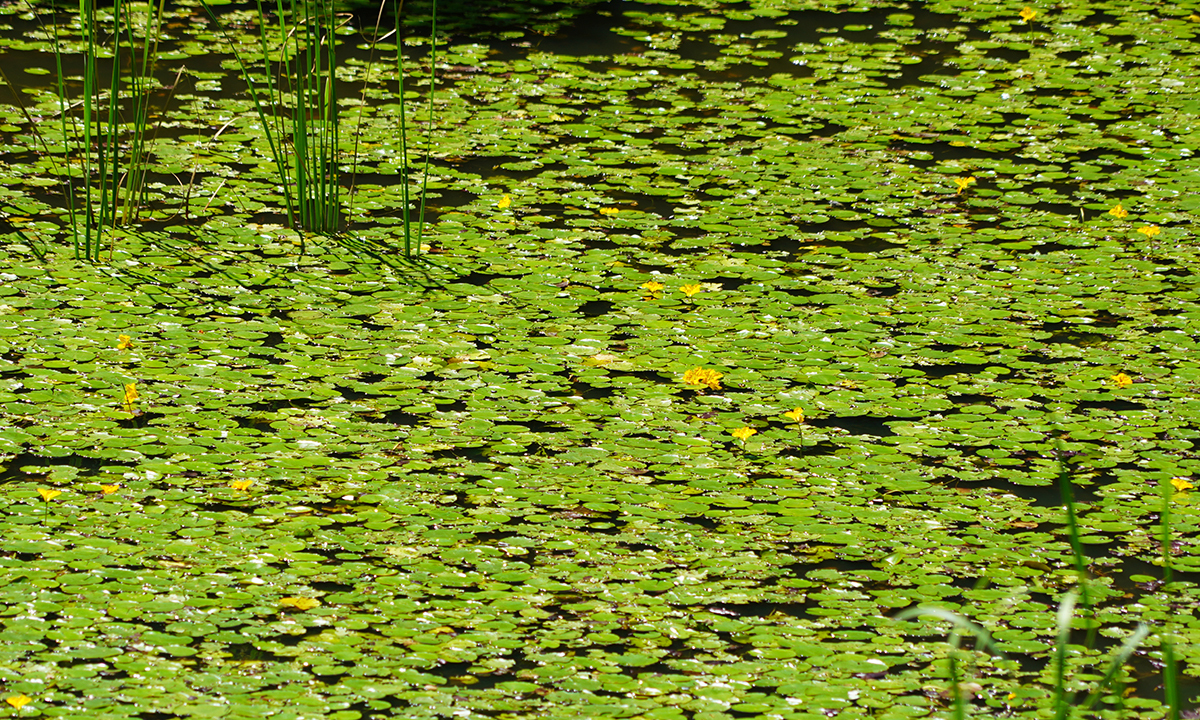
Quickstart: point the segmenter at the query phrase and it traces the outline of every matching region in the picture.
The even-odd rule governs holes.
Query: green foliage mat
[[[16,717],[144,718],[628,717],[695,718],[947,717],[945,624],[893,621],[896,610],[930,602],[985,625],[1010,660],[974,656],[971,713],[1031,717],[1046,705],[1057,601],[1076,581],[1056,485],[1061,438],[1074,482],[1083,541],[1092,558],[1094,614],[1076,621],[1097,631],[1100,650],[1075,646],[1068,659],[1072,691],[1090,689],[1104,654],[1143,620],[1155,628],[1104,716],[1160,717],[1159,630],[1177,634],[1186,691],[1196,670],[1198,385],[1197,98],[1194,81],[1199,17],[1171,4],[1064,2],[1023,22],[1020,4],[935,2],[910,6],[765,2],[605,4],[581,23],[609,49],[584,55],[569,37],[448,43],[436,101],[429,250],[418,263],[390,259],[398,231],[394,80],[363,51],[341,74],[363,87],[358,162],[345,235],[309,239],[307,256],[280,218],[281,197],[236,71],[199,14],[181,4],[164,59],[190,68],[162,117],[145,224],[111,233],[112,257],[96,267],[69,261],[53,169],[16,106],[0,106],[1,213],[8,232],[0,242],[0,686]],[[4,62],[44,51],[35,25],[6,5]],[[1159,517],[1162,487],[1171,488],[1173,584],[1162,585]],[[56,112],[56,99],[25,77],[22,91],[36,116]]]

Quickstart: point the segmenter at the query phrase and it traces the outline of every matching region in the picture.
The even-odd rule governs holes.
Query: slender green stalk
[[[1164,479],[1160,485],[1160,491],[1162,503],[1160,513],[1160,547],[1163,570],[1163,583],[1171,583],[1173,578],[1171,562],[1171,547],[1172,543],[1171,524],[1171,507],[1174,491],[1174,487],[1170,479]]]
[[[80,20],[86,46],[83,98],[83,136],[82,151],[83,155],[84,229],[83,252],[85,259],[96,262],[99,258],[98,237],[93,238],[93,230],[98,234],[99,228],[95,228],[95,219],[93,211],[93,167],[91,162],[93,142],[92,116],[95,110],[93,106],[96,101],[96,54],[98,44],[96,40],[95,13],[93,0],[80,0]],[[99,149],[96,156],[100,167],[104,167],[103,149]],[[79,256],[78,234],[76,231],[76,256]]]
[[[1171,515],[1172,503],[1175,489],[1171,479],[1164,478],[1161,484],[1162,504],[1160,514],[1160,543],[1162,558],[1164,584],[1172,583],[1173,578],[1171,546],[1172,546]],[[1161,643],[1164,660],[1164,696],[1169,708],[1169,720],[1180,720],[1180,701],[1178,681],[1178,665],[1173,643],[1166,634],[1171,628],[1166,627]]]
[[[409,160],[406,104],[404,98],[403,46],[399,11],[395,13],[395,33],[397,44],[397,56],[398,94],[400,101],[400,135],[402,168],[405,174],[401,182],[404,243],[404,252],[407,258],[419,254],[424,230],[424,217],[427,192],[428,172],[432,147],[431,141],[434,112],[433,104],[436,76],[435,72],[437,42],[436,29],[437,3],[433,1],[430,41],[430,87],[428,95],[429,112],[428,117],[425,160],[423,168],[419,208],[416,223],[415,239],[412,232],[413,222],[410,216],[410,194],[408,178]]]
[[[1080,707],[1081,712],[1088,712],[1110,687],[1124,665],[1149,634],[1150,628],[1144,624],[1139,624],[1132,635],[1128,638],[1115,653],[1103,678],[1097,683],[1096,687]]]
[[[130,95],[132,106],[132,116],[130,120],[131,134],[127,168],[123,180],[125,189],[124,200],[121,206],[121,222],[126,223],[137,221],[141,208],[145,206],[145,182],[149,166],[150,146],[153,138],[149,132],[150,101],[153,88],[153,75],[157,60],[157,50],[164,14],[165,0],[159,0],[157,8],[152,4],[147,8],[146,27],[139,47],[133,33],[134,24],[128,2],[120,5],[124,12],[118,15],[118,24],[124,16],[128,47],[137,50],[131,65],[130,82]]]
[[[283,0],[276,0],[278,63],[281,78],[276,82],[271,66],[272,51],[267,32],[266,13],[262,0],[257,0],[260,18],[258,38],[265,75],[265,93],[261,92],[241,55],[235,49],[234,54],[264,133],[283,191],[288,224],[301,232],[301,254],[305,252],[305,232],[327,233],[338,230],[341,207],[340,162],[340,127],[335,77],[336,61],[335,15],[333,3],[327,0],[292,0],[286,8]],[[210,5],[200,0],[230,47],[236,47]]]
[[[1070,710],[1070,704],[1067,699],[1065,670],[1067,652],[1070,639],[1071,623],[1078,595],[1073,592],[1069,592],[1060,603],[1057,613],[1057,639],[1054,660],[1054,694],[1055,716],[1056,720],[1065,720]]]
[[[961,615],[941,608],[919,606],[898,613],[894,618],[901,621],[924,616],[933,617],[950,622],[952,629],[949,639],[951,650],[948,656],[948,673],[955,720],[965,720],[967,701],[962,688],[962,679],[957,656],[961,642],[961,637],[965,633],[975,637],[975,649],[1003,657],[1003,653],[998,650],[986,629],[970,621]]]
[[[1075,503],[1073,497],[1073,488],[1069,472],[1065,460],[1065,451],[1061,441],[1056,440],[1056,449],[1059,468],[1058,479],[1061,498],[1066,511],[1068,532],[1073,556],[1074,564],[1078,574],[1081,592],[1080,599],[1085,606],[1090,607],[1090,599],[1088,589],[1088,582],[1089,576],[1087,559],[1082,547]]]
[[[104,231],[121,223],[134,222],[145,198],[144,192],[149,152],[149,116],[151,88],[165,1],[148,7],[140,47],[135,35],[134,5],[126,0],[115,0],[113,7],[114,26],[110,45],[101,45],[104,33],[94,0],[79,0],[79,18],[84,50],[83,95],[79,103],[82,116],[78,126],[70,119],[70,101],[64,79],[62,52],[57,23],[54,27],[55,42],[56,88],[60,104],[60,129],[69,159],[64,171],[65,199],[75,257],[93,262],[100,261]],[[126,55],[130,55],[129,90],[133,114],[128,121],[121,116],[123,68]],[[106,87],[102,89],[97,59],[102,49],[111,50],[112,64]],[[79,164],[81,188],[77,188],[70,167]],[[122,138],[128,136],[128,161],[122,153]]]

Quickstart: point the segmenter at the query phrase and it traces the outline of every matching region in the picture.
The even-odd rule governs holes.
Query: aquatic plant
[[[283,0],[276,0],[274,38],[267,36],[268,9],[258,0],[258,49],[263,65],[259,82],[210,4],[200,0],[232,49],[261,125],[282,188],[289,225],[301,232],[301,255],[306,247],[305,233],[332,234],[342,229],[342,164],[356,165],[357,157],[346,158],[342,147],[335,33],[339,23],[333,0],[292,0],[286,7]],[[426,146],[418,208],[414,218],[411,205],[408,123],[404,87],[404,66],[399,7],[395,11],[396,60],[399,109],[399,140],[402,171],[403,248],[406,258],[419,253],[423,234],[432,125],[436,58],[436,1],[430,31],[430,73]],[[386,4],[380,5],[380,18]]]
[[[1052,705],[1055,720],[1065,720],[1076,707],[1082,712],[1088,711],[1115,685],[1126,663],[1151,634],[1151,627],[1141,622],[1110,655],[1106,670],[1083,701],[1076,706],[1075,683],[1068,672],[1067,659],[1071,651],[1071,636],[1077,603],[1088,604],[1090,582],[1077,517],[1078,513],[1063,446],[1060,440],[1056,445],[1059,469],[1059,486],[1072,553],[1078,577],[1078,590],[1071,590],[1062,597],[1055,615],[1055,643],[1050,661]],[[959,613],[928,605],[918,605],[896,614],[893,619],[900,621],[923,617],[935,618],[952,624],[949,637],[950,651],[947,657],[947,676],[955,720],[965,720],[970,690],[978,686],[965,681],[961,668],[961,642],[964,635],[973,636],[976,650],[1003,657],[988,631]],[[1176,720],[1180,715],[1179,670],[1173,645],[1165,627],[1160,633],[1165,696],[1170,718]],[[1164,481],[1162,489],[1162,508],[1160,514],[1160,541],[1163,547],[1162,561],[1164,584],[1172,581],[1170,551],[1171,540],[1170,513],[1175,485]],[[1089,650],[1094,646],[1096,625],[1094,611],[1089,619],[1086,645]]]
[[[26,109],[12,82],[3,74],[4,83],[14,90],[14,97],[33,134],[51,159],[53,171],[61,181],[75,258],[96,262],[102,257],[104,231],[136,221],[146,200],[145,187],[153,137],[151,123],[151,93],[157,89],[153,76],[157,61],[164,6],[163,2],[142,4],[121,0],[113,2],[111,29],[102,20],[93,0],[80,0],[78,17],[83,44],[82,96],[77,100],[69,93],[64,60],[64,40],[56,18],[51,24],[56,75],[54,89],[58,107],[58,138],[48,138]],[[102,77],[97,59],[106,55],[113,58],[107,79]],[[65,163],[58,165],[49,149],[54,144],[65,148]],[[128,106],[128,115],[122,116],[121,107]]]

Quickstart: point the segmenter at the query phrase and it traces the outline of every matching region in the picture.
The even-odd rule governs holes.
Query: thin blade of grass
[[[1056,616],[1057,640],[1055,649],[1054,666],[1054,700],[1056,720],[1064,720],[1070,709],[1066,696],[1066,685],[1065,672],[1067,651],[1070,639],[1071,622],[1078,597],[1076,592],[1069,592],[1060,603]]]
[[[1127,661],[1150,633],[1150,628],[1143,623],[1139,623],[1133,634],[1118,648],[1104,676],[1099,682],[1097,686],[1080,707],[1081,711],[1085,712],[1091,709],[1102,696],[1111,684]]]

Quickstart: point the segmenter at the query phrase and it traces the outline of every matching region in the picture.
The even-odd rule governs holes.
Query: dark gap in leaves
[[[779,454],[786,457],[807,457],[830,456],[835,454],[841,447],[829,441],[821,441],[814,444],[806,444],[802,446],[794,447],[787,447],[779,450]]]
[[[851,416],[849,417],[831,417],[808,419],[805,424],[815,427],[835,427],[845,430],[852,435],[870,435],[880,437],[888,437],[896,434],[886,423],[896,418],[880,418],[869,416]]]
[[[950,363],[945,365],[921,366],[921,369],[928,378],[943,378],[952,375],[962,374],[963,375],[978,375],[990,365],[965,363]],[[951,351],[959,349],[957,348],[951,348]]]
[[[1147,405],[1131,401],[1116,399],[1111,400],[1099,401],[1080,401],[1075,404],[1077,409],[1088,410],[1096,409],[1117,412],[1121,412],[1147,409]]]
[[[957,395],[948,395],[947,399],[956,404],[962,405],[971,404],[990,404],[995,400],[992,396],[980,394],[961,394]]]
[[[593,300],[584,303],[578,308],[578,312],[587,317],[596,317],[610,313],[615,306],[613,302],[602,300]]]

